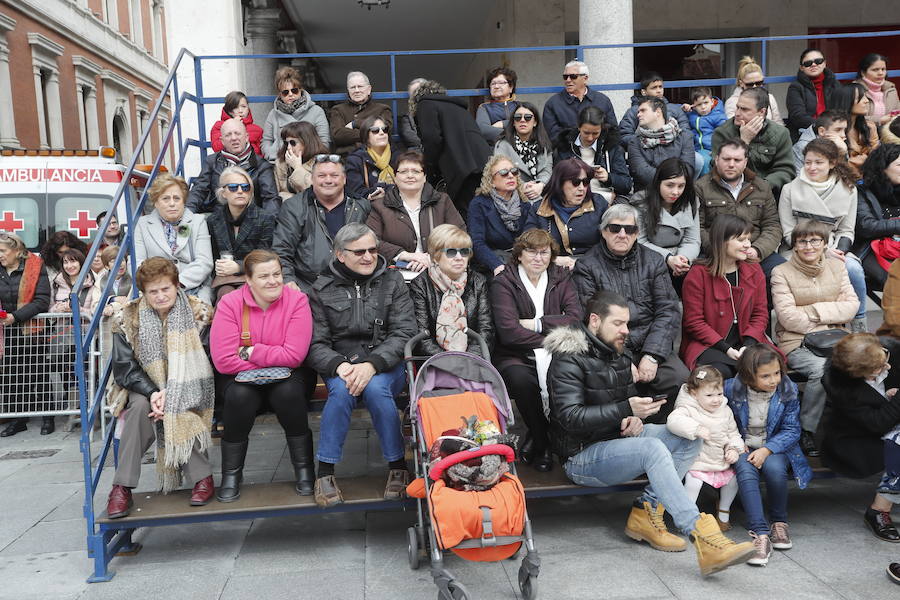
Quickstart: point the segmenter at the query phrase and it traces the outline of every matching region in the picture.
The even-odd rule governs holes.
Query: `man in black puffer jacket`
[[[631,317],[624,355],[632,363],[631,371],[639,393],[653,396],[665,395],[668,401],[651,421],[663,424],[673,407],[681,385],[689,376],[688,370],[675,351],[673,345],[681,325],[681,316],[677,298],[664,260],[661,255],[637,243],[639,225],[636,209],[627,204],[615,204],[604,213],[600,225],[603,241],[577,261],[573,277],[582,302],[586,302],[599,290],[613,291],[628,299]]]
[[[585,312],[588,316],[586,326],[555,328],[546,338],[544,345],[553,355],[547,379],[550,402],[551,443],[562,461],[567,476],[576,484],[587,486],[607,486],[620,484],[646,473],[650,483],[635,502],[625,528],[626,535],[638,541],[646,541],[655,549],[666,551],[683,551],[686,547],[684,540],[668,532],[663,519],[664,510],[669,510],[677,527],[693,539],[702,573],[706,575],[743,561],[755,552],[753,543],[736,544],[722,534],[714,516],[700,513],[685,491],[681,481],[700,449],[702,440],[689,440],[671,434],[665,425],[644,425],[642,419],[657,412],[662,403],[634,395],[630,360],[623,355],[628,334],[629,311],[627,300],[614,292],[600,291],[588,302]]]

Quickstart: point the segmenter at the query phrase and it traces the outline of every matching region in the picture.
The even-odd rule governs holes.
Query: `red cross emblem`
[[[24,220],[16,219],[14,211],[3,211],[0,220],[0,230],[4,230],[13,233],[24,230]]]
[[[76,212],[76,217],[69,220],[69,229],[77,231],[80,238],[88,238],[90,230],[97,229],[96,221],[90,217],[89,212],[85,210],[80,210]]]

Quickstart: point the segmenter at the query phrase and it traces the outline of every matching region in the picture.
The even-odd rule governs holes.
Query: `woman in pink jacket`
[[[306,358],[312,335],[312,318],[307,296],[302,292],[284,286],[280,262],[277,255],[267,250],[253,250],[244,258],[244,269],[247,279],[245,286],[223,296],[218,303],[210,334],[210,344],[213,361],[218,372],[226,376],[222,392],[224,400],[224,431],[221,443],[222,461],[222,480],[217,492],[219,502],[230,502],[238,499],[249,435],[256,415],[262,406],[267,405],[274,411],[286,435],[287,443],[297,480],[296,491],[302,495],[312,495],[314,479],[312,435],[307,422],[307,395],[303,372],[299,367]],[[288,367],[288,377],[263,384],[239,381],[250,374],[245,372],[275,367]],[[272,372],[261,374],[272,377]]]

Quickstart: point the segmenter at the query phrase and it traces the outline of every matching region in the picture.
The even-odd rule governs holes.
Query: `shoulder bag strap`
[[[371,349],[377,345],[386,317],[386,303],[385,303],[388,281],[381,281],[377,296],[376,315],[374,322],[372,338],[369,347]]]
[[[240,341],[240,345],[244,347],[248,347],[252,346],[250,331],[250,310],[249,305],[243,302],[242,317],[242,323]]]

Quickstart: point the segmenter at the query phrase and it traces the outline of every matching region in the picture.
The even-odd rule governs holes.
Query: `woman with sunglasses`
[[[154,257],[166,258],[176,264],[179,274],[179,282],[187,294],[196,296],[208,304],[213,304],[212,288],[213,260],[209,230],[205,219],[186,208],[185,203],[188,193],[188,186],[183,178],[167,174],[157,176],[147,193],[150,202],[154,209],[150,214],[140,217],[135,227],[134,238],[135,256],[138,267],[146,259]]]
[[[556,151],[558,161],[574,157],[579,158],[592,169],[590,174],[591,180],[590,188],[591,193],[601,195],[610,205],[618,195],[625,195],[629,193],[633,183],[625,158],[625,152],[620,142],[620,134],[617,126],[608,122],[606,115],[602,110],[594,106],[588,106],[581,110],[578,116],[577,129],[564,130],[557,141]]]
[[[488,348],[493,349],[494,328],[487,280],[482,274],[468,268],[472,253],[472,239],[463,229],[451,224],[436,226],[428,238],[428,252],[432,260],[430,267],[410,283],[410,294],[413,301],[418,329],[429,333],[429,337],[420,343],[416,352],[430,356],[445,351],[464,351],[480,355],[481,351],[479,344],[465,333],[470,329],[482,336]]]
[[[497,142],[494,149],[495,154],[504,156],[510,159],[518,170],[527,199],[532,202],[539,198],[544,186],[549,181],[552,170],[552,146],[541,124],[538,108],[529,102],[522,102],[515,110],[511,118],[505,125],[502,136]]]
[[[485,272],[496,275],[504,269],[515,240],[525,229],[526,219],[529,213],[529,207],[518,169],[507,156],[493,155],[485,164],[482,174],[481,184],[469,207],[469,232],[472,238],[476,263]]]
[[[752,229],[751,223],[742,217],[721,213],[714,220],[709,233],[709,258],[692,266],[683,283],[683,297],[692,300],[684,303],[683,329],[680,356],[689,370],[700,364],[714,366],[727,380],[737,373],[737,362],[747,346],[759,343],[770,343],[766,335],[769,317],[765,277],[759,263],[747,261]]]
[[[812,48],[806,48],[800,56],[800,67],[798,71],[796,81],[792,82],[787,91],[786,102],[788,110],[788,118],[787,125],[792,137],[792,141],[796,142],[799,137],[799,131],[808,128],[818,116],[828,108],[832,108],[831,103],[831,95],[839,85],[833,72],[827,68],[825,57],[820,50]]]
[[[389,122],[380,117],[374,116],[365,119],[360,123],[359,138],[362,146],[348,155],[345,163],[347,180],[346,187],[348,195],[371,200],[383,199],[385,191],[396,184],[396,177],[391,158],[398,154],[398,149],[393,147],[390,138],[391,127]]]
[[[727,119],[734,117],[738,99],[743,91],[748,88],[765,86],[765,80],[762,68],[751,56],[745,56],[738,62],[736,81],[736,86],[732,95],[726,99],[724,107]],[[769,108],[765,118],[782,125],[782,118],[775,98],[770,92],[769,97]]]
[[[822,381],[831,405],[831,414],[826,422],[822,450],[824,463],[842,476],[864,478],[883,472],[874,499],[864,514],[864,522],[876,537],[887,542],[900,543],[900,534],[891,519],[892,506],[900,501],[900,404],[896,395],[900,382],[900,367],[894,364],[900,353],[896,338],[880,337],[867,333],[847,335],[836,345]]]
[[[281,129],[281,136],[282,144],[278,151],[278,156],[274,168],[275,179],[279,194],[284,201],[312,186],[312,167],[315,156],[328,153],[328,149],[321,141],[313,125],[304,121],[288,123]]]
[[[589,193],[592,176],[586,163],[578,158],[570,158],[558,162],[554,167],[550,181],[546,187],[541,201],[532,205],[525,226],[526,230],[536,228],[548,231],[560,247],[560,254],[554,261],[557,265],[572,270],[577,258],[602,241],[599,225],[608,203],[602,196]]]
[[[879,127],[888,123],[900,113],[900,97],[894,84],[886,79],[887,68],[885,56],[877,53],[869,53],[862,58],[859,64],[857,79],[853,82],[864,86],[869,101],[867,118]]]
[[[268,113],[264,126],[262,144],[263,157],[273,163],[277,160],[278,152],[282,145],[281,136],[281,129],[291,122],[304,121],[311,123],[315,128],[320,139],[324,145],[329,146],[331,141],[328,122],[324,110],[313,101],[310,95],[302,86],[302,79],[298,71],[292,67],[287,66],[277,69],[274,78],[276,93],[273,109]]]
[[[252,251],[258,249],[267,250],[271,248],[275,224],[275,219],[265,218],[260,208],[253,202],[253,184],[250,175],[240,167],[230,165],[221,173],[216,194],[219,204],[207,220],[210,233],[215,275],[212,285],[217,301],[227,293],[236,289],[245,283],[246,279],[242,265],[245,257]]]

